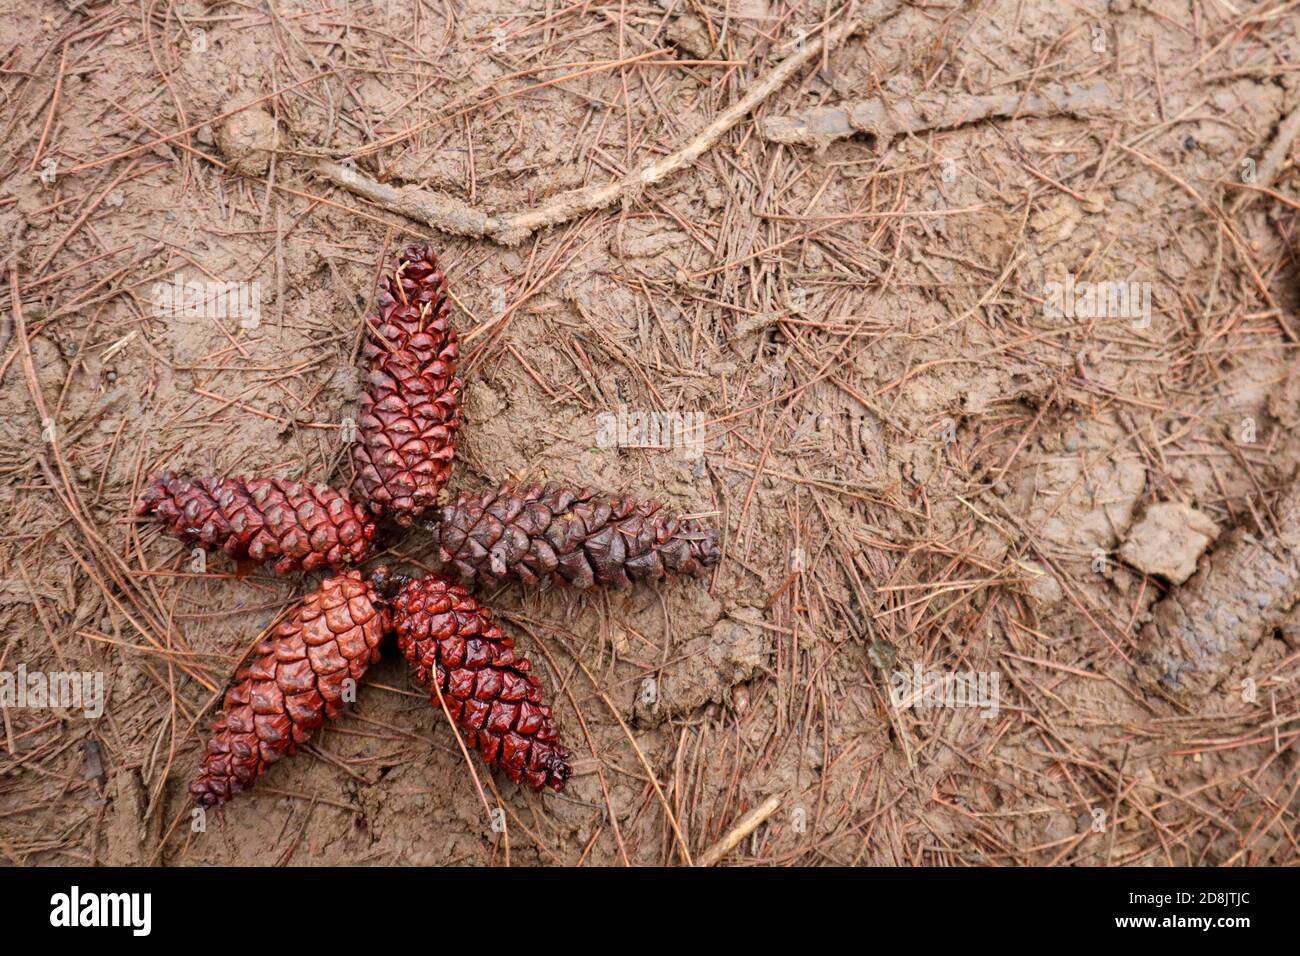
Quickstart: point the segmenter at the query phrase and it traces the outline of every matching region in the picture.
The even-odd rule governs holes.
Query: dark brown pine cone
[[[552,483],[515,489],[509,483],[480,494],[465,493],[442,511],[439,539],[441,560],[463,580],[471,582],[478,578],[493,582],[511,577],[541,588],[557,582],[581,589],[594,586],[631,587],[631,580],[658,581],[677,575],[701,576],[720,559],[719,531],[661,509],[657,502],[639,502],[629,497],[607,497],[588,489],[571,489]]]
[[[198,773],[189,788],[198,806],[217,807],[254,783],[272,763],[296,751],[328,719],[336,718],[344,704],[345,680],[360,681],[369,666],[379,658],[378,646],[390,622],[372,587],[354,570],[326,580],[283,619],[271,636],[259,643],[252,661],[238,669],[224,697],[224,713],[214,721]]]
[[[450,322],[446,282],[433,253],[423,246],[410,246],[401,253],[396,267],[381,278],[377,315],[368,320],[364,354],[369,366],[369,383],[360,408],[357,440],[353,447],[357,489],[376,514],[389,514],[405,525],[437,504],[439,493],[450,474],[459,426],[462,384],[455,376],[459,355],[456,333]]]
[[[546,787],[561,791],[570,773],[567,749],[560,744],[549,706],[543,705],[540,685],[531,672],[530,662],[514,653],[513,641],[505,636],[489,609],[479,604],[463,587],[437,574],[405,583],[392,603],[392,618],[400,649],[414,668],[416,680],[429,689],[436,674],[437,686],[452,718],[460,725],[467,745],[476,748],[489,766],[502,768],[513,781],[540,790]],[[430,692],[436,710],[441,711],[437,694]]]
[[[138,515],[154,514],[174,537],[214,550],[219,549],[234,558],[258,561],[275,560],[274,570],[280,573],[336,569],[365,560],[375,536],[375,526],[365,509],[333,489],[313,483],[270,478],[209,476],[190,479],[166,473],[151,480],[135,509]]]

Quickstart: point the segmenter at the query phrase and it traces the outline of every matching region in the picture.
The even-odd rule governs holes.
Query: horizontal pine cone
[[[364,561],[370,550],[377,529],[366,510],[346,496],[324,485],[273,478],[207,476],[187,479],[166,473],[151,480],[135,509],[138,515],[154,514],[172,535],[211,550],[220,549],[233,558],[257,561],[275,560],[274,570],[280,573],[337,569]]]
[[[450,475],[460,421],[462,384],[455,375],[459,354],[456,332],[450,323],[446,281],[434,254],[425,247],[412,245],[401,252],[396,267],[381,278],[377,315],[368,320],[363,355],[369,366],[368,385],[361,404],[357,440],[353,447],[357,489],[376,514],[388,514],[406,525],[437,504],[438,495]]]
[[[719,530],[663,510],[658,503],[601,495],[587,488],[573,489],[551,483],[515,489],[508,483],[481,494],[465,493],[442,511],[439,539],[441,561],[468,583],[480,578],[491,583],[511,577],[531,586],[547,587],[553,583],[584,589],[596,586],[628,588],[633,580],[658,581],[677,575],[701,576],[720,559]]]
[[[276,761],[297,751],[327,719],[336,718],[343,706],[347,679],[358,683],[370,665],[379,659],[378,646],[390,623],[371,586],[354,570],[326,580],[283,619],[271,636],[260,642],[251,661],[237,670],[224,698],[224,711],[213,723],[199,770],[189,789],[199,807],[217,807],[251,785]]]
[[[568,750],[560,744],[549,706],[543,705],[540,685],[531,672],[530,662],[515,653],[512,640],[505,636],[489,609],[479,604],[465,588],[437,574],[406,583],[392,603],[392,619],[400,650],[413,667],[417,681],[430,690],[434,707],[440,711],[439,695],[433,691],[433,679],[452,718],[461,728],[466,744],[475,748],[489,766],[502,768],[512,780],[539,791],[546,787],[561,791],[570,773]]]

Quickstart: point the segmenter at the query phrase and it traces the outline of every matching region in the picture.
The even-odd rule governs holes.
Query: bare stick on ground
[[[748,813],[720,840],[705,851],[696,861],[696,866],[711,866],[718,862],[775,812],[780,804],[780,797],[772,796]]]
[[[1052,84],[1032,93],[973,95],[944,91],[924,92],[911,97],[895,98],[875,97],[834,107],[819,107],[800,114],[765,118],[759,122],[759,134],[771,142],[812,146],[823,148],[831,142],[858,134],[873,135],[880,150],[887,149],[892,139],[899,134],[954,128],[983,120],[1028,117],[1044,117],[1096,112],[1116,103],[1115,96],[1104,80],[1090,83]]]
[[[610,183],[564,192],[540,207],[503,214],[488,214],[452,197],[416,187],[393,187],[368,178],[351,166],[318,159],[313,168],[319,175],[380,206],[448,233],[473,237],[487,237],[508,246],[517,244],[537,230],[566,222],[586,213],[606,208],[692,164],[795,74],[821,54],[824,47],[837,45],[854,33],[874,27],[902,9],[901,0],[878,0],[843,24],[807,42],[749,88],[748,92],[705,126],[683,146],[637,172]]]

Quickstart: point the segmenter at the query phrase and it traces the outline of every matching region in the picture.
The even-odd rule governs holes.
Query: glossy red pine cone
[[[437,504],[438,494],[450,475],[460,421],[461,383],[455,376],[459,353],[456,333],[450,322],[446,281],[434,254],[424,246],[409,246],[399,255],[396,267],[381,278],[377,314],[368,319],[363,355],[369,366],[369,383],[360,408],[357,440],[353,447],[357,489],[376,514],[389,514],[405,525]]]
[[[509,577],[530,585],[546,587],[555,582],[582,589],[598,586],[630,588],[632,580],[659,581],[676,575],[701,576],[720,559],[719,531],[664,510],[655,501],[640,502],[628,497],[606,497],[586,488],[574,489],[551,483],[520,488],[505,484],[481,494],[465,493],[442,511],[439,538],[441,560],[465,582],[481,578],[492,583]]]
[[[199,806],[217,807],[251,785],[277,760],[296,751],[328,719],[336,718],[344,705],[345,680],[359,681],[372,663],[379,659],[378,646],[390,623],[371,586],[354,570],[326,580],[281,621],[271,636],[260,642],[251,661],[238,669],[224,699],[224,712],[213,723],[200,768],[189,789]]]
[[[512,640],[506,637],[488,609],[479,604],[464,587],[436,574],[409,582],[400,590],[392,604],[392,618],[400,649],[415,670],[415,678],[428,689],[435,678],[449,713],[461,728],[467,746],[475,747],[489,766],[502,768],[513,781],[540,790],[546,787],[561,791],[570,773],[567,749],[560,744],[549,707],[542,703],[541,689],[527,660],[516,655]],[[430,691],[434,708],[441,711],[437,693]]]
[[[173,536],[212,550],[220,549],[233,558],[257,561],[275,560],[274,570],[280,573],[340,568],[363,561],[370,551],[376,527],[365,509],[341,493],[315,483],[240,476],[185,478],[166,473],[151,480],[135,509],[138,515],[154,514]]]

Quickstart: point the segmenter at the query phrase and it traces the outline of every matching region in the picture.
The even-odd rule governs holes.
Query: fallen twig
[[[720,861],[724,856],[738,845],[751,833],[777,810],[780,804],[780,797],[772,796],[745,815],[724,837],[701,854],[696,862],[696,866],[710,866]]]
[[[1048,85],[1032,93],[976,95],[937,91],[896,99],[876,97],[835,107],[819,107],[800,114],[765,118],[759,122],[759,134],[769,141],[823,148],[833,141],[861,133],[873,136],[880,150],[885,150],[896,135],[939,129],[949,129],[983,120],[1050,116],[1091,112],[1113,104],[1116,100],[1106,82],[1098,81],[1088,84]]]
[[[694,162],[801,69],[820,55],[826,45],[834,46],[860,30],[872,29],[901,10],[903,0],[874,0],[864,11],[817,37],[809,39],[680,148],[615,182],[563,192],[540,207],[503,214],[489,214],[450,196],[416,187],[393,187],[367,177],[351,166],[318,159],[312,166],[318,174],[373,203],[444,232],[464,236],[489,238],[506,245],[515,245],[534,232],[607,207],[662,180]]]

